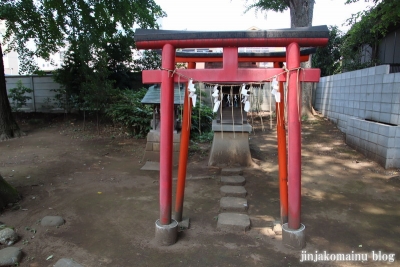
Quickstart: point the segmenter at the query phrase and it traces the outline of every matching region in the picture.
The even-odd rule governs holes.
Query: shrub
[[[8,98],[12,99],[12,102],[11,107],[13,112],[15,112],[19,111],[21,107],[26,106],[26,104],[27,100],[32,99],[31,97],[26,95],[26,93],[31,93],[33,90],[27,87],[23,86],[22,81],[18,80],[16,89],[15,87],[9,90]]]
[[[145,105],[141,103],[141,101],[146,93],[147,92],[147,88],[143,88],[137,91],[128,90],[128,89],[119,91],[114,97],[112,103],[106,110],[106,115],[110,117],[114,122],[123,125],[127,129],[132,136],[139,137],[145,137],[151,128],[150,124],[152,117],[152,109],[150,105]]]
[[[212,122],[214,118],[214,114],[211,108],[204,104],[200,104],[202,105],[197,104],[192,110],[191,123],[191,139],[201,142],[211,142],[213,137],[212,130]]]

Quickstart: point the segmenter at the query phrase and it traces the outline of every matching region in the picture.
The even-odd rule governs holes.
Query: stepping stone
[[[221,175],[227,175],[225,176],[234,175],[242,175],[243,173],[243,172],[242,168],[222,168],[221,171]]]
[[[250,221],[249,216],[245,214],[229,213],[222,213],[218,215],[218,219],[217,228],[222,229],[220,230],[237,231],[244,231],[249,230],[250,226]]]
[[[246,181],[244,177],[242,176],[222,176],[221,175],[220,180],[223,185],[226,185],[241,186],[245,185]]]
[[[246,189],[242,186],[237,186],[225,185],[221,187],[220,190],[222,196],[239,197],[244,197],[248,194],[247,193]]]
[[[54,266],[55,267],[83,267],[83,266],[71,259],[65,258],[61,258],[63,259],[58,260]]]
[[[20,248],[14,247],[7,247],[0,250],[0,266],[16,266],[16,264],[18,264],[22,256],[22,253]]]
[[[220,201],[220,210],[223,211],[231,211],[242,212],[246,212],[248,208],[247,200],[245,198],[231,197],[222,197]]]
[[[65,223],[64,219],[60,216],[46,216],[41,219],[41,225],[44,226],[60,226],[64,224]]]

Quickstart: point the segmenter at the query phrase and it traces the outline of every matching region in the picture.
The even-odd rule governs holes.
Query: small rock
[[[18,263],[19,263],[20,260],[22,255],[20,248],[14,247],[6,247],[8,248],[1,249],[0,252],[0,266],[13,266]]]
[[[18,236],[15,232],[15,231],[10,228],[5,228],[1,230],[0,231],[0,242],[1,244],[9,246],[13,244],[17,241],[18,237]]]
[[[273,231],[274,231],[276,235],[282,235],[282,228],[281,224],[277,224],[273,227]]]
[[[44,226],[59,226],[65,223],[64,219],[60,216],[45,216],[41,221],[41,225]]]
[[[55,267],[83,267],[83,266],[77,263],[71,259],[63,258],[59,260],[58,260],[54,266]]]

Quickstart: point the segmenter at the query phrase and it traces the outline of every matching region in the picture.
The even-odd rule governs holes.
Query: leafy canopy
[[[101,50],[116,39],[121,40],[122,36],[128,36],[131,42],[130,48],[134,48],[133,33],[133,27],[138,26],[144,28],[157,28],[156,19],[165,16],[160,6],[156,4],[154,0],[53,0],[3,0],[0,9],[0,18],[6,20],[7,31],[4,37],[4,41],[8,46],[8,50],[17,50],[23,63],[33,63],[28,60],[36,56],[48,59],[50,54],[60,50],[60,48],[65,47],[77,54],[82,61],[88,62],[92,59],[92,55]],[[31,72],[32,68],[26,68],[21,72]]]
[[[256,12],[259,11],[263,11],[272,10],[278,12],[282,12],[288,9],[289,7],[289,0],[260,0],[256,1],[252,1],[254,2],[251,4],[247,4],[245,12],[246,12],[254,8]],[[245,2],[248,3],[248,0]]]

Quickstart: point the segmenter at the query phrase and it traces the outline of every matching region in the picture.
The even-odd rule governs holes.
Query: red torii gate
[[[138,29],[134,32],[137,49],[162,49],[162,70],[155,70],[143,71],[143,83],[161,83],[161,109],[160,164],[160,219],[156,221],[156,237],[160,244],[170,245],[176,242],[177,221],[171,220],[172,188],[172,166],[173,138],[173,114],[174,82],[179,80],[185,82],[184,77],[189,77],[195,81],[218,83],[228,82],[233,83],[260,82],[276,76],[279,82],[286,81],[286,75],[280,75],[284,70],[280,68],[262,69],[238,68],[238,47],[286,47],[286,60],[288,72],[288,198],[289,205],[288,216],[288,224],[283,226],[283,242],[290,247],[300,249],[305,246],[304,225],[300,223],[301,191],[301,133],[298,82],[302,81],[311,82],[319,82],[320,69],[300,69],[300,47],[325,46],[329,38],[329,32],[327,26],[310,27],[261,31],[209,32],[173,31]],[[172,75],[175,68],[176,48],[209,48],[212,47],[223,47],[223,69],[180,69],[179,73],[183,76]]]

